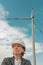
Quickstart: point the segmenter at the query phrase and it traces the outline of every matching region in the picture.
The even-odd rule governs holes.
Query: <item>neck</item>
[[[20,55],[16,55],[14,56],[16,61],[21,61],[21,56]]]

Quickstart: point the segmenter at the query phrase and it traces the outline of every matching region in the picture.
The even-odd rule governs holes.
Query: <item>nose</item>
[[[16,47],[15,45],[15,49],[18,49],[17,45]]]

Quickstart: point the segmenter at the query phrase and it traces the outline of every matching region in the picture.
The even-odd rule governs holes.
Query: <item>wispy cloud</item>
[[[0,5],[0,19],[6,18],[8,16],[9,12],[5,10],[4,6],[1,4]]]
[[[4,50],[6,52],[6,56],[10,56],[11,54],[10,50],[12,49],[9,47],[11,45],[11,40],[13,40],[15,37],[19,37],[22,38],[26,46],[26,54],[24,55],[25,57],[31,56],[33,53],[32,53],[32,39],[31,38],[27,38],[27,34],[23,33],[23,31],[20,31],[21,29],[15,27],[15,28],[9,26],[6,21],[0,21],[0,23],[2,23],[1,26],[0,32],[1,34],[0,34],[0,47],[1,49],[0,50],[1,52],[0,53],[2,53],[3,54]],[[42,52],[42,50],[40,44],[35,42],[36,53],[39,53]],[[9,49],[9,54],[7,54],[7,53]],[[6,25],[4,26],[4,25]],[[5,53],[4,54],[5,55]],[[2,22],[3,22],[3,23]],[[3,25],[3,26],[2,25]],[[2,50],[3,50],[3,51]]]
[[[30,39],[26,38],[24,40],[26,47],[26,53],[24,57],[28,58],[29,56],[33,55],[33,46],[32,39],[28,38]],[[41,53],[43,53],[43,48],[42,50],[43,46],[42,48],[43,44],[41,47],[40,43],[35,42],[35,52],[36,54]]]
[[[12,56],[12,51],[10,45],[11,45],[11,41],[16,37],[22,38],[22,39],[24,42],[26,46],[26,54],[23,56],[26,57],[31,56],[33,54],[32,51],[32,41],[31,37],[28,38],[27,36],[29,35],[24,32],[27,32],[29,30],[26,28],[12,27],[8,25],[7,21],[3,20],[0,20],[0,55],[1,59],[7,56]],[[4,17],[8,15],[8,10],[7,12],[1,4],[0,7],[0,12],[1,16],[0,14],[0,19],[2,18],[6,18]],[[36,43],[35,41],[35,45],[36,53],[41,53],[42,51],[43,53],[42,48],[39,43]],[[11,52],[10,53],[10,51],[11,51]]]

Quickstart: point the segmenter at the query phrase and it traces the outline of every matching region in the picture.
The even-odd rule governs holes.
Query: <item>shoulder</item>
[[[26,65],[31,65],[31,64],[30,60],[28,60],[24,58],[22,58]]]
[[[8,58],[4,58],[1,64],[2,65],[9,65],[13,64],[14,58],[12,57],[6,57]]]
[[[7,61],[13,58],[11,57],[7,57],[2,60],[6,61],[7,59]]]
[[[23,61],[30,62],[30,60],[23,58],[21,59],[25,60]]]
[[[8,63],[12,61],[11,60],[14,58],[12,57],[6,57],[8,58],[4,58],[2,62],[2,65],[10,64]]]

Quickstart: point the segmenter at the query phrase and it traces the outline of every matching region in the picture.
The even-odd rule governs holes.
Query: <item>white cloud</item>
[[[2,4],[0,4],[0,19],[6,18],[8,16],[9,12],[5,10]]]
[[[27,48],[26,53],[24,57],[27,57],[32,55],[33,54],[32,51],[32,42],[31,38],[27,38],[27,34],[23,33],[25,32],[29,31],[28,30],[24,28],[22,29],[23,28],[14,27],[14,28],[9,26],[7,22],[8,21],[0,20],[0,59],[4,59],[3,58],[8,56],[12,56],[12,51],[10,45],[9,45],[13,39],[13,38],[17,37],[22,38],[26,46],[26,50]],[[8,14],[6,10],[4,9],[2,5],[0,5],[1,11],[0,9],[1,16],[0,14],[0,18],[6,18],[4,17],[8,15]],[[40,44],[35,42],[35,45],[36,53],[40,53],[43,52],[41,47]],[[3,11],[4,13],[5,14],[2,13]]]
[[[36,53],[40,53],[43,52],[42,45],[41,45],[38,43],[35,44],[36,52]]]
[[[32,39],[28,38],[30,39],[26,38],[24,38],[24,40],[26,47],[26,54],[24,56],[25,58],[29,58],[28,57],[33,55],[33,46]],[[41,53],[43,53],[43,48],[42,50],[43,46],[42,48],[43,44],[41,47],[40,43],[35,42],[35,52],[36,54]]]

